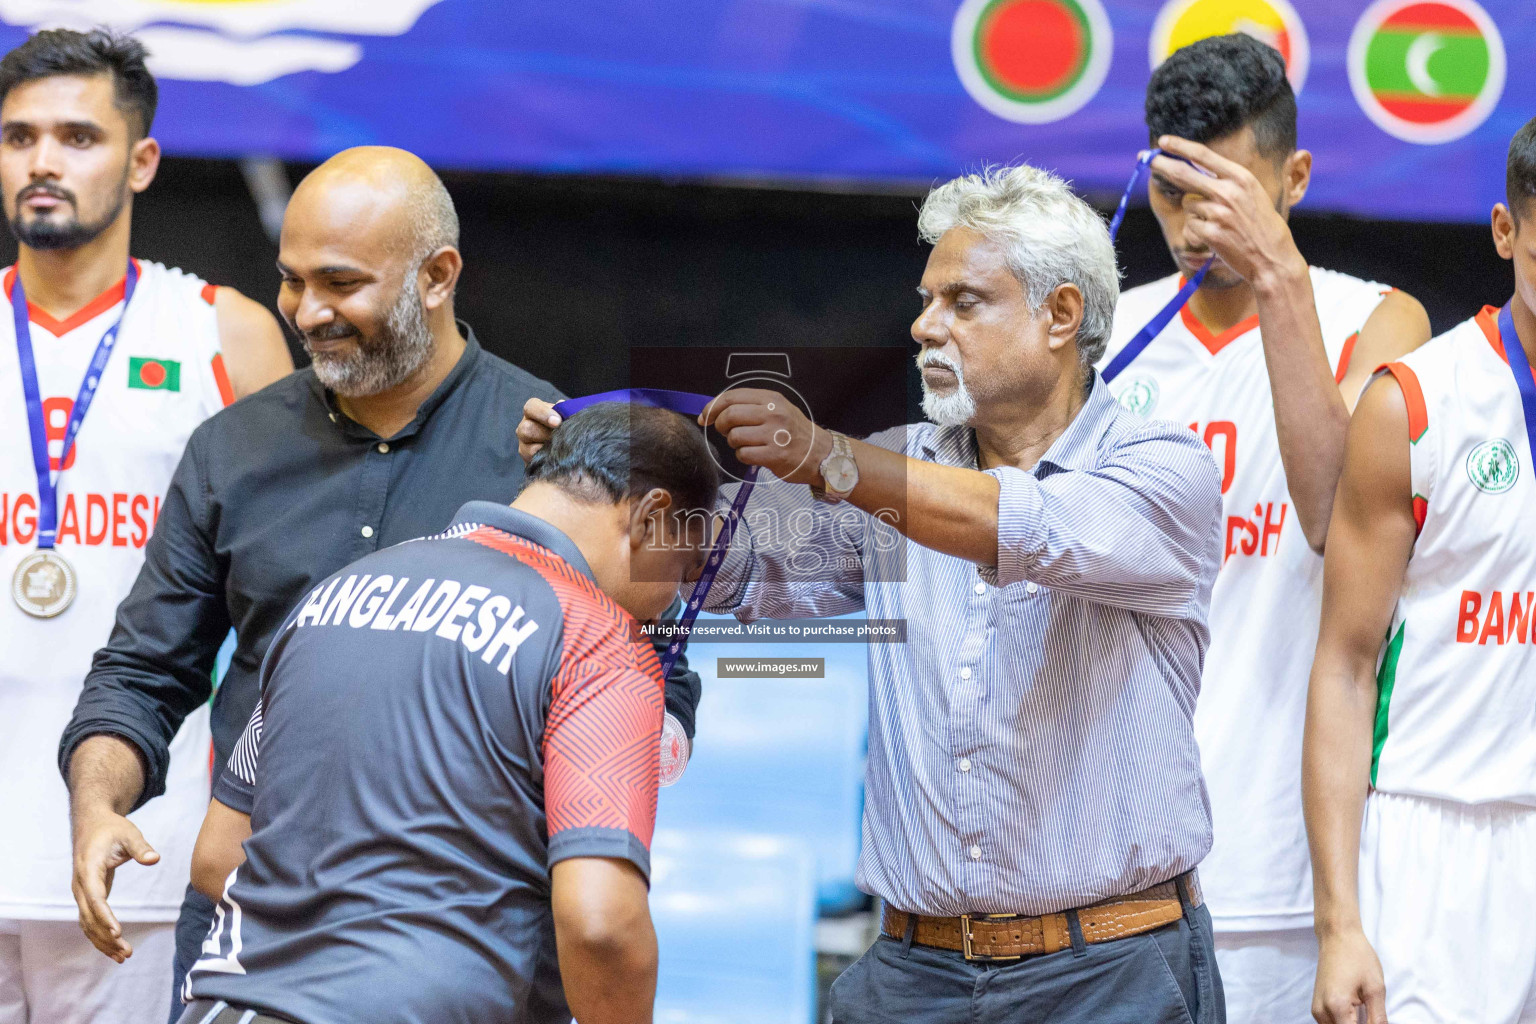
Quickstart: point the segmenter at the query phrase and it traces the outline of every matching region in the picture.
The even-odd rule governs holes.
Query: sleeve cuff
[[[225,768],[215,782],[212,791],[212,797],[233,810],[250,816],[254,803],[254,787],[249,785]]]
[[[999,482],[997,561],[995,566],[978,566],[978,573],[985,582],[1002,588],[1026,579],[1044,543],[1043,501],[1038,480],[1030,474],[1013,467],[1002,467],[985,471]]]
[[[650,853],[645,844],[634,834],[622,829],[583,827],[564,830],[550,837],[547,862],[550,869],[559,861],[581,857],[590,857],[625,860],[635,865],[650,886]]]
[[[128,723],[111,719],[90,719],[71,723],[61,740],[58,764],[67,786],[69,777],[69,763],[76,749],[86,740],[97,735],[111,735],[128,743],[137,750],[146,773],[144,787],[129,813],[137,810],[150,800],[165,793],[170,751]]]

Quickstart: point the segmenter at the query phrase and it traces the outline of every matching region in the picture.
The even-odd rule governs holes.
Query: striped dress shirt
[[[878,519],[850,506],[814,503],[807,489],[767,478],[751,498],[708,608],[746,620],[834,615],[864,609],[870,618],[906,620],[906,642],[869,645],[870,737],[858,886],[899,909],[930,915],[1052,912],[1139,890],[1195,867],[1211,846],[1211,817],[1191,722],[1209,636],[1206,613],[1221,554],[1219,473],[1209,452],[1186,426],[1142,419],[1120,409],[1097,374],[1084,408],[1032,469],[988,469],[1000,484],[997,564],[984,567],[910,543]],[[915,424],[883,432],[869,441],[924,461],[975,469],[978,455],[972,429]]]

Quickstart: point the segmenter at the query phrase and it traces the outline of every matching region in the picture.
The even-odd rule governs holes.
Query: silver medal
[[[64,612],[74,600],[77,592],[77,577],[72,565],[51,549],[37,551],[25,557],[18,566],[13,578],[12,595],[17,604],[25,613],[38,618],[52,618]]]

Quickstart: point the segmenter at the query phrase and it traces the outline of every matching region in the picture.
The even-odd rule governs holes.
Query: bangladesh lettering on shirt
[[[1497,645],[1508,643],[1536,643],[1536,629],[1532,629],[1533,607],[1536,603],[1536,592],[1511,590],[1506,601],[1505,591],[1495,590],[1486,595],[1478,591],[1465,590],[1461,592],[1456,632],[1457,643],[1485,645],[1491,642]]]
[[[486,664],[491,664],[501,655],[496,671],[508,672],[514,653],[540,626],[526,615],[523,607],[481,585],[464,585],[456,580],[427,578],[411,588],[411,578],[352,574],[312,590],[294,622],[294,628],[342,626],[354,629],[432,631],[439,637],[460,643],[472,653],[479,653]]]
[[[161,508],[162,496],[140,493],[71,493],[63,496],[57,536],[59,542],[91,547],[105,546],[143,548],[152,533]],[[0,546],[11,544],[29,545],[36,539],[38,503],[35,493],[0,492]]]

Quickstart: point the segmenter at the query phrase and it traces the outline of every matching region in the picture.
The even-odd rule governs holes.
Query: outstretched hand
[[[831,451],[831,434],[819,428],[784,395],[770,390],[741,388],[726,391],[716,398],[699,418],[700,425],[715,427],[726,439],[742,463],[766,468],[779,478],[792,483],[821,485],[820,464]]]
[[[132,946],[123,936],[122,929],[108,903],[116,868],[133,861],[147,866],[158,863],[159,855],[144,838],[139,829],[127,817],[109,812],[103,812],[77,824],[75,829],[72,892],[76,899],[81,930],[97,949],[120,964],[133,954]]]

